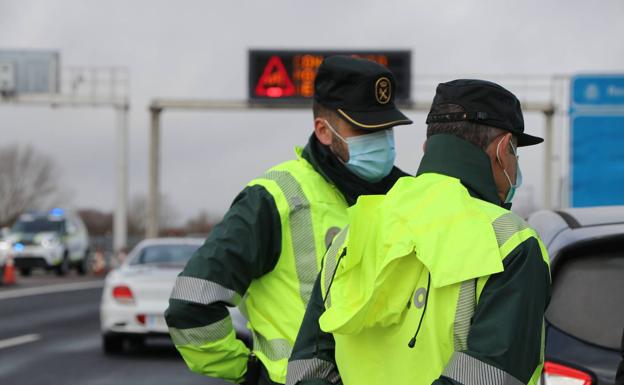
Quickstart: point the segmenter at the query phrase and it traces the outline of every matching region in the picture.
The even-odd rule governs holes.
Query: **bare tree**
[[[81,209],[77,211],[77,212],[86,226],[90,236],[104,236],[108,235],[112,233],[113,223],[113,214],[110,212],[105,212],[94,209]]]
[[[143,195],[135,195],[130,201],[128,208],[128,230],[130,234],[139,235],[144,235],[147,221],[147,198]],[[178,218],[177,212],[166,196],[162,195],[160,197],[159,220],[159,228],[164,229],[172,227]]]
[[[214,225],[215,221],[211,217],[204,209],[195,216],[187,220],[186,225],[186,229],[187,233],[204,235],[209,233],[212,229]]]
[[[59,173],[57,166],[51,157],[38,152],[30,145],[22,146],[14,144],[0,147],[0,226],[10,225],[20,214],[29,209],[47,209],[61,201],[61,193],[57,184]]]

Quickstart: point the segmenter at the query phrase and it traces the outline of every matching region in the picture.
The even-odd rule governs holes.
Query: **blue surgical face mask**
[[[516,158],[517,165],[516,168],[516,182],[515,184],[511,182],[511,179],[505,169],[503,169],[504,174],[506,177],[510,185],[510,188],[505,199],[504,203],[511,203],[515,194],[516,190],[521,187],[523,181],[522,174],[519,164],[519,158],[517,154],[516,148],[510,143],[513,153]],[[499,154],[498,151],[502,140],[498,143],[496,152],[497,158],[500,162]]]
[[[393,129],[387,129],[368,134],[351,137],[345,139],[326,121],[324,121],[337,137],[347,144],[349,153],[349,161],[344,164],[349,170],[363,179],[370,182],[378,182],[389,174],[393,167],[395,158],[395,147]]]

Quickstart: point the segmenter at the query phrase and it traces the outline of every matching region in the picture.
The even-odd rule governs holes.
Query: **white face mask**
[[[506,196],[504,203],[511,203],[515,194],[516,190],[521,187],[523,181],[522,174],[519,164],[519,159],[516,149],[510,141],[510,145],[512,149],[513,153],[516,158],[516,162],[517,166],[516,171],[516,184],[512,183],[511,179],[509,175],[505,169],[503,169],[504,174],[506,177],[510,185],[510,188]],[[496,153],[497,159],[502,166],[502,164],[499,155],[499,147],[503,140],[502,138],[497,145]]]
[[[396,154],[395,149],[393,130],[387,129],[359,136],[344,138],[337,132],[326,119],[325,122],[332,132],[345,143],[347,144],[349,153],[349,161],[344,164],[350,171],[367,181],[375,183],[387,176],[392,170]]]

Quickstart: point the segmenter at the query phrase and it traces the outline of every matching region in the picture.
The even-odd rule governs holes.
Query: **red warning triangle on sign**
[[[255,89],[256,96],[264,96],[273,98],[277,98],[287,96],[293,96],[295,93],[295,88],[282,62],[278,56],[272,56],[269,60],[261,76]]]

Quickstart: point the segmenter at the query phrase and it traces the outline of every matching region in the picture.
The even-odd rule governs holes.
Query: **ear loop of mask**
[[[347,151],[349,151],[348,148],[348,144],[347,140],[340,135],[326,119],[322,119],[325,123],[334,134],[347,145]],[[330,145],[330,150],[334,155],[336,159],[343,164],[347,163],[342,159],[340,155],[336,154]]]
[[[505,138],[501,139],[497,145],[496,154],[497,159],[499,163],[501,166],[502,168],[502,161],[500,160],[499,153],[499,149],[500,145],[504,139]],[[510,188],[512,188],[516,185],[513,183],[512,183],[511,179],[505,168],[503,168],[504,175],[505,175],[508,180],[509,184],[510,184]],[[515,149],[513,148],[513,144],[511,144],[514,155],[516,157],[516,161],[517,161],[517,157]]]
[[[348,143],[345,138],[342,137],[333,127],[328,121],[329,120],[324,119],[323,120],[325,123],[335,135],[341,139],[345,144],[349,144]]]

